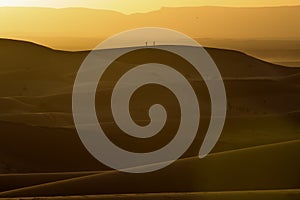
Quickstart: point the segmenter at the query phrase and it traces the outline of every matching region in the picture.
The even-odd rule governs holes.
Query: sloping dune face
[[[202,160],[195,158],[183,159],[178,161],[173,165],[157,172],[145,174],[131,174],[112,171],[89,175],[89,174],[78,177],[55,181],[50,183],[39,184],[34,186],[29,186],[0,193],[0,196],[9,197],[16,197],[25,196],[29,197],[36,196],[62,196],[112,194],[145,193],[166,193],[171,191],[175,191],[179,193],[188,192],[242,191],[269,190],[278,191],[289,188],[291,193],[299,188],[299,172],[297,172],[299,167],[299,159],[294,152],[299,150],[299,140],[291,142],[287,142],[263,146],[213,154]],[[274,152],[278,156],[271,156]],[[292,155],[286,158],[286,154]]]
[[[228,103],[227,117],[221,137],[210,156],[200,160],[197,156],[203,139],[202,129],[198,134],[193,144],[177,162],[162,170],[153,173],[136,175],[121,173],[110,169],[99,162],[90,155],[81,142],[74,127],[72,115],[72,89],[76,74],[81,64],[89,52],[74,52],[58,51],[31,43],[18,41],[0,39],[0,124],[0,187],[0,197],[87,195],[142,193],[161,193],[163,196],[143,196],[134,198],[160,198],[170,192],[178,193],[179,197],[170,194],[170,198],[192,197],[214,198],[214,195],[231,198],[232,193],[213,193],[205,194],[200,192],[254,191],[250,194],[244,193],[238,195],[261,197],[265,195],[272,198],[276,193],[280,196],[298,196],[300,178],[299,169],[300,162],[298,158],[300,134],[299,120],[300,100],[300,89],[299,84],[300,68],[289,68],[264,62],[240,52],[220,49],[206,49],[217,65],[224,80]],[[202,93],[203,81],[193,74],[185,74],[193,85],[199,88],[203,111],[202,124],[209,124],[209,104]],[[154,89],[147,100],[143,95],[136,97],[137,101],[150,101],[158,99],[172,111],[176,110],[177,102],[164,99],[169,96]],[[104,114],[103,127],[116,142],[126,141],[126,137],[117,135],[116,123]],[[139,106],[133,105],[133,116],[136,122],[142,125],[146,123],[148,119]],[[98,90],[96,94],[105,95],[112,91],[114,83],[108,81],[102,84],[106,87]],[[154,145],[135,142],[133,146],[141,151],[145,151]],[[96,111],[100,113],[103,107],[96,98]],[[167,141],[171,136],[167,133],[156,144]],[[174,120],[168,124],[173,129],[178,121]],[[262,194],[255,192],[257,190],[273,190]],[[119,51],[119,49],[112,49],[108,51]],[[101,196],[93,196],[92,198],[101,198]]]

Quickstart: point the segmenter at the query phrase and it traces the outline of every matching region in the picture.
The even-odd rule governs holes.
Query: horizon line
[[[279,8],[296,7],[300,7],[300,4],[294,5],[284,5],[264,6],[224,6],[220,5],[220,6],[215,5],[211,5],[191,6],[163,6],[158,9],[148,10],[150,11],[144,11],[128,12],[128,13],[117,10],[112,9],[85,7],[80,6],[62,7],[57,7],[37,6],[0,6],[0,10],[2,8],[14,8],[27,9],[25,8],[32,9],[52,9],[56,10],[73,9],[82,9],[100,11],[107,11],[119,13],[124,15],[141,14],[145,14],[162,10],[163,9],[173,9],[192,8],[223,8],[244,9],[248,9],[267,8],[271,9],[274,8]]]

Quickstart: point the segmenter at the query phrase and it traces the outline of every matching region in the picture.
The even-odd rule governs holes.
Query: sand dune
[[[72,87],[77,70],[88,52],[72,52],[58,51],[31,43],[0,39],[0,69],[0,84],[6,85],[0,89],[0,171],[0,183],[1,197],[48,196],[83,195],[83,196],[54,197],[50,199],[80,198],[135,199],[192,198],[208,199],[255,198],[293,198],[299,195],[300,163],[298,154],[300,145],[299,108],[300,95],[299,80],[300,68],[293,69],[271,64],[236,51],[206,48],[217,64],[224,79],[228,101],[228,116],[220,139],[210,155],[202,160],[196,159],[203,138],[201,129],[192,145],[182,157],[172,165],[160,171],[142,175],[134,175],[113,171],[96,160],[89,154],[81,142],[74,128],[72,116]],[[118,130],[112,120],[104,115],[101,125],[108,131],[109,137],[117,139],[120,143],[127,141],[125,136],[118,136]],[[164,93],[152,91],[155,95],[136,97],[140,101],[159,99],[165,104],[170,103],[168,110],[171,116],[175,113],[176,103],[168,101]],[[139,124],[147,123],[148,116],[141,114],[141,106],[138,105],[131,110]],[[204,115],[200,124],[208,124],[209,102],[205,102],[205,96],[200,89]],[[197,89],[203,87],[203,82],[191,73],[186,76]],[[154,144],[140,143],[136,141],[130,145],[144,152]],[[106,81],[103,89],[98,91],[97,95],[105,95],[112,90],[112,82]],[[170,137],[171,131],[154,143],[160,145]],[[168,124],[174,128],[178,121],[175,116]],[[104,106],[97,102],[96,108],[101,110]],[[112,196],[101,196],[101,194],[116,194]],[[115,196],[127,193],[131,195]],[[136,195],[136,193],[150,193]],[[28,174],[18,174],[23,172]]]
[[[300,81],[300,74],[293,74],[295,75],[286,76],[288,77],[283,77],[282,80],[290,84],[294,84],[294,85],[299,87]]]
[[[194,158],[184,159],[177,161],[172,165],[166,168],[156,172],[144,174],[131,174],[116,172],[109,172],[70,179],[28,187],[18,189],[0,193],[0,196],[5,197],[36,196],[86,195],[128,193],[173,192],[171,191],[182,192],[213,191],[230,191],[278,189],[297,189],[300,187],[299,182],[300,175],[299,170],[299,157],[297,153],[300,149],[300,141],[288,142],[244,149],[214,154],[212,154],[201,160]]]
[[[73,172],[53,173],[39,173],[29,174],[31,173],[21,174],[16,173],[14,174],[0,174],[0,191],[12,190],[13,189],[35,185],[43,184],[44,183],[67,179],[77,177],[89,175],[96,173],[101,173],[99,172],[94,172],[90,171],[88,172]]]
[[[71,109],[71,98],[72,88],[76,73],[78,69],[88,52],[68,52],[55,50],[31,43],[19,41],[0,39],[0,51],[3,57],[0,61],[1,70],[0,79],[0,83],[7,86],[2,88],[0,94],[3,107],[0,111],[3,120],[43,126],[74,126],[70,117]],[[298,102],[300,101],[299,90],[297,86],[297,79],[300,69],[294,67],[293,69],[271,64],[254,58],[240,52],[234,51],[208,48],[207,50],[211,55],[218,66],[225,82],[229,105],[228,116],[251,116],[285,113],[300,109]],[[188,78],[197,85],[199,80],[192,74],[187,74]],[[105,88],[111,90],[111,83],[106,83]],[[203,109],[210,108],[205,105]],[[60,113],[66,113],[65,117]],[[19,114],[25,117],[16,116]]]
[[[71,105],[71,92],[76,72],[81,63],[88,52],[71,52],[59,51],[31,43],[19,41],[0,39],[0,51],[3,57],[0,61],[1,71],[0,82],[7,86],[1,88],[0,97],[1,106],[0,115],[0,120],[13,123],[1,123],[1,148],[3,164],[3,171],[36,172],[80,170],[96,170],[103,169],[85,150],[81,144],[74,128]],[[208,48],[207,50],[218,65],[225,80],[225,84],[228,100],[228,116],[222,136],[214,151],[219,151],[284,141],[299,139],[298,117],[286,115],[299,110],[300,92],[296,83],[300,69],[294,68],[293,69],[271,64],[254,58],[242,53],[235,51]],[[107,119],[104,124],[110,131],[111,136],[115,134],[115,129],[111,120]],[[72,152],[82,156],[83,161],[71,161],[65,158],[73,158]],[[37,152],[40,147],[49,160],[40,160]],[[189,73],[188,78],[196,85],[204,84]],[[199,148],[195,145],[185,156],[196,155]],[[74,145],[62,154],[59,153],[70,143]],[[208,111],[209,107],[204,100],[201,110]],[[138,114],[138,121],[148,120],[145,116]],[[163,93],[157,93],[154,98],[164,99]],[[105,85],[107,90],[111,90],[111,82]],[[30,146],[23,144],[23,140],[29,141]],[[47,149],[53,149],[53,145],[58,152],[52,152]],[[140,107],[132,108],[139,114]],[[15,148],[23,150],[13,154]],[[201,136],[197,139],[198,145],[201,141]],[[70,127],[67,129],[62,129],[58,127]],[[170,110],[177,105],[171,105]],[[21,160],[31,160],[25,163]],[[15,145],[8,145],[13,141]],[[70,167],[70,163],[77,163]],[[54,156],[59,154],[58,159]]]
[[[53,128],[45,127],[37,127],[13,123],[4,122],[0,122],[1,143],[0,148],[0,161],[4,163],[6,167],[2,172],[57,172],[80,171],[91,171],[106,169],[103,165],[93,158],[86,150],[82,144],[74,129]]]
[[[21,113],[13,114],[0,114],[0,120],[2,121],[18,123],[22,124],[26,124],[35,126],[50,127],[55,127],[62,128],[67,127],[65,128],[71,127],[75,128],[74,127],[73,117],[71,113],[49,112],[43,113],[44,112],[19,112]]]
[[[67,196],[45,197],[38,197],[38,199],[43,200],[67,200],[65,199],[76,200],[81,199],[100,200],[104,199],[105,200],[167,200],[171,199],[192,200],[213,200],[217,199],[222,200],[241,200],[239,199],[248,200],[258,199],[271,200],[287,200],[285,199],[294,200],[299,200],[300,191],[296,189],[294,191],[293,189],[289,190],[268,190],[246,191],[240,191],[218,192],[194,192],[186,193],[188,192],[182,193],[159,193],[137,194],[124,194],[102,195],[94,195],[72,196]],[[32,199],[31,197],[28,198],[24,197],[21,198],[25,200]],[[12,200],[19,200],[19,198],[9,198]]]
[[[300,99],[300,89],[297,85],[297,76],[289,76],[285,78],[264,80],[266,79],[225,79],[225,84],[228,101],[228,109],[227,113],[228,117],[236,117],[274,115],[289,113],[300,109],[299,103]],[[0,101],[3,108],[0,111],[0,120],[23,123],[40,126],[57,127],[70,127],[74,126],[72,115],[72,98],[71,93],[64,93],[45,96],[32,96],[6,97],[0,98]],[[201,95],[202,103],[202,110],[205,111],[203,117],[208,111],[209,105]],[[164,98],[164,93],[157,93],[156,97]],[[101,105],[97,102],[95,103],[99,106],[96,110],[101,110]],[[140,108],[137,106],[133,108],[137,113]],[[171,103],[169,103],[171,107],[175,107],[178,105]],[[141,120],[145,119],[145,116],[139,119]],[[110,122],[108,118],[106,121]]]
[[[1,39],[0,40],[0,50],[2,57],[0,61],[1,70],[2,74],[0,74],[0,83],[6,85],[7,87],[1,89],[1,97],[16,96],[35,96],[56,95],[57,93],[61,93],[63,88],[68,90],[63,92],[71,92],[72,87],[77,70],[88,53],[89,52],[71,52],[57,51],[41,46],[32,43]],[[221,73],[224,78],[245,77],[278,77],[299,73],[299,69],[295,68],[293,69],[267,63],[249,56],[245,54],[235,51],[215,49],[208,48],[207,50],[210,54],[218,66]],[[12,71],[14,73],[7,73]]]
[[[1,135],[0,146],[1,155],[0,160],[5,167],[1,169],[2,173],[9,172],[47,172],[100,170],[109,169],[96,161],[84,148],[74,128],[56,128],[32,126],[5,122],[0,122],[0,131]],[[299,119],[299,115],[288,115],[284,116],[248,117],[240,117],[227,119],[223,132],[220,139],[212,152],[220,152],[235,149],[239,149],[247,147],[286,141],[300,139],[300,131],[298,123]],[[190,149],[185,153],[184,157],[194,156],[198,154],[200,144],[203,137],[199,134]],[[115,126],[109,123],[102,125],[111,131],[109,133],[112,138],[115,134]],[[146,149],[150,148],[153,143],[137,143],[135,148]],[[118,142],[126,141],[124,137],[119,137]]]
[[[3,97],[1,98],[0,99],[0,107],[1,113],[18,113],[34,111],[34,105],[28,104],[11,97]]]

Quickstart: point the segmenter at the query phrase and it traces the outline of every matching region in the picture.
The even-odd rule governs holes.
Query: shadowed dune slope
[[[77,177],[89,175],[96,173],[101,173],[99,172],[94,172],[91,171],[87,172],[73,172],[53,173],[37,173],[29,174],[31,173],[21,174],[17,174],[19,173],[13,174],[0,174],[0,191],[12,190],[13,189],[24,187],[41,184],[49,182],[53,182],[55,181],[67,179]]]
[[[45,197],[38,197],[39,200],[76,200],[80,199],[95,200],[168,200],[172,199],[181,200],[216,200],[214,199],[223,200],[253,200],[257,199],[270,200],[299,200],[300,192],[299,188],[294,190],[268,190],[246,191],[240,191],[218,192],[200,192],[186,193],[188,192],[182,193],[159,193],[137,194],[123,194],[101,195],[93,195],[71,196],[67,196]],[[23,197],[22,200],[31,200],[32,198]],[[18,200],[21,198],[9,198],[12,200]]]
[[[282,143],[220,153],[212,154],[203,159],[194,158],[184,159],[177,161],[172,165],[159,171],[143,174],[132,174],[117,172],[116,171],[59,181],[51,183],[17,189],[1,193],[0,196],[4,197],[39,196],[84,195],[128,193],[177,192],[218,191],[274,190],[285,189],[298,189],[300,185],[299,179],[300,175],[299,169],[300,159],[297,153],[300,149],[300,141]]]
[[[80,171],[91,171],[103,169],[107,169],[90,155],[82,144],[75,130],[59,128],[37,127],[13,123],[0,122],[0,132],[1,138],[0,143],[0,154],[1,172],[57,172]]]
[[[5,122],[0,122],[0,131],[1,135],[0,146],[0,169],[1,173],[23,172],[61,172],[76,171],[99,170],[107,170],[108,168],[102,165],[90,155],[82,144],[74,128],[59,128],[41,127]],[[220,152],[235,149],[240,149],[248,147],[300,139],[300,130],[297,121],[299,121],[299,115],[295,113],[290,116],[279,116],[231,118],[230,122],[226,122],[223,132],[218,142],[212,152]],[[183,157],[189,157],[198,155],[200,145],[202,140],[201,135],[196,137],[194,142]],[[110,124],[103,125],[110,130],[109,135],[115,135],[115,127]],[[145,145],[141,144],[137,144],[137,148],[145,148],[153,143]],[[120,136],[119,141],[124,140]]]
[[[6,85],[0,89],[0,145],[0,171],[4,173],[9,172],[58,172],[96,170],[103,170],[108,168],[98,163],[86,150],[77,136],[72,117],[72,87],[78,68],[89,52],[69,52],[55,50],[32,43],[5,39],[0,39],[0,84]],[[300,89],[297,84],[300,68],[288,68],[268,63],[254,58],[240,52],[235,51],[207,48],[208,52],[217,64],[224,80],[228,101],[227,119],[220,139],[213,151],[218,152],[234,149],[239,149],[247,147],[299,139],[299,113]],[[202,139],[200,135],[196,141],[183,157],[197,156]],[[112,121],[104,121],[103,125],[109,130],[111,135],[116,135],[116,130]],[[191,74],[187,74],[187,78],[194,84],[203,84]],[[157,98],[164,99],[163,92],[149,96],[150,99]],[[111,89],[112,83],[105,83],[104,94]],[[145,115],[139,114],[137,120],[146,121]],[[208,110],[209,106],[205,103],[201,109]],[[138,113],[141,107],[131,109]],[[171,111],[177,105],[170,104]],[[205,124],[208,116],[203,116]],[[117,48],[108,51],[119,51]],[[143,148],[148,146],[136,145]],[[124,140],[121,136],[118,140]],[[162,103],[169,103],[167,100]],[[182,47],[187,49],[192,47]]]

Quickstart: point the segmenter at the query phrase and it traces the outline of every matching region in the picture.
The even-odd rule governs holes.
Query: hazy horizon
[[[135,0],[116,0],[110,1],[106,0],[98,1],[90,0],[80,1],[82,0],[64,1],[54,0],[50,1],[46,1],[30,0],[32,1],[24,0],[4,0],[0,2],[0,6],[27,7],[43,7],[60,8],[75,7],[96,9],[111,10],[120,12],[126,14],[138,13],[142,13],[149,12],[161,9],[163,7],[189,7],[210,6],[233,7],[264,7],[285,6],[289,6],[300,5],[299,1],[295,0],[265,0],[263,1],[255,0],[249,1],[251,0],[242,1],[234,0],[225,2],[221,0],[210,1],[206,0],[188,0],[184,1],[174,0],[164,0],[166,1],[155,0],[143,2]]]
[[[98,38],[104,39],[120,32],[131,29],[142,27],[162,27],[176,30],[194,38],[249,39],[256,39],[260,38],[267,39],[300,39],[300,28],[297,21],[300,17],[300,6],[281,6],[279,7],[253,7],[249,8],[219,7],[182,7],[178,8],[166,7],[158,10],[145,13],[139,13],[128,15],[109,10],[80,8],[67,8],[63,9],[45,8],[15,7],[0,7],[0,24],[2,28],[0,31],[0,37],[5,38],[12,38],[19,37],[19,39],[30,40],[30,37],[61,38],[65,37],[76,38]],[[176,23],[173,22],[176,18]],[[270,23],[272,21],[277,23]]]
[[[255,5],[249,6],[244,6],[224,5],[209,5],[189,6],[163,6],[156,8],[152,10],[137,11],[131,12],[126,12],[118,10],[107,8],[88,7],[80,6],[61,7],[57,7],[37,6],[25,6],[27,5],[19,6],[9,6],[11,5],[5,6],[6,5],[2,6],[1,5],[0,3],[0,8],[21,8],[46,9],[62,10],[69,9],[83,9],[101,11],[108,11],[122,14],[123,15],[147,14],[152,12],[159,11],[163,9],[170,9],[191,8],[226,8],[243,9],[268,8],[272,8],[293,7],[300,7],[300,3],[298,4],[293,4],[289,5],[287,4],[277,5],[253,6]]]

